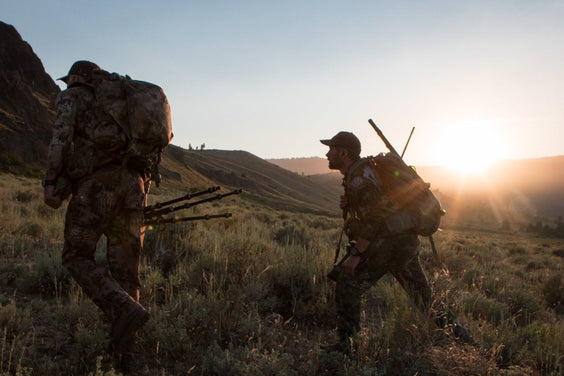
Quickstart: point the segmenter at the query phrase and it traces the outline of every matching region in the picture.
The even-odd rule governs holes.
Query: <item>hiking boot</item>
[[[451,329],[454,336],[456,338],[466,343],[473,343],[473,338],[470,333],[468,329],[467,329],[457,320],[456,320]]]
[[[145,310],[142,306],[138,305],[135,309],[128,313],[123,315],[114,323],[111,335],[111,348],[115,351],[123,351],[128,344],[132,343],[134,335],[148,320],[150,316],[149,312]]]

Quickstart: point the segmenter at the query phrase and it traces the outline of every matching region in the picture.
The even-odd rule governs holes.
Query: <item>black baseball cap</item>
[[[341,131],[334,136],[330,139],[319,140],[321,143],[328,146],[337,146],[342,147],[349,151],[352,156],[359,156],[361,151],[361,145],[359,140],[352,132]]]
[[[78,75],[88,77],[92,74],[93,71],[100,70],[99,66],[92,62],[84,60],[79,60],[74,63],[71,67],[67,75],[59,78],[56,80],[60,80],[66,83],[70,75]]]

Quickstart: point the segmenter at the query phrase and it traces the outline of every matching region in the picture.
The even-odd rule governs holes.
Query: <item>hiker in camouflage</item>
[[[326,155],[329,162],[329,168],[339,170],[343,176],[344,194],[341,198],[340,206],[346,216],[345,229],[350,244],[342,262],[337,265],[331,274],[336,279],[335,300],[338,319],[337,328],[339,339],[337,343],[322,347],[329,351],[338,351],[350,354],[354,349],[353,337],[360,328],[361,294],[386,274],[391,273],[409,295],[415,306],[425,313],[431,312],[432,292],[419,260],[420,241],[414,232],[405,231],[405,226],[400,226],[402,231],[394,231],[384,220],[396,210],[393,203],[384,195],[380,179],[365,158],[360,158],[361,144],[357,137],[349,132],[340,132],[332,138],[319,141],[330,148]]]
[[[64,233],[63,264],[85,292],[111,321],[110,346],[111,351],[119,354],[130,350],[135,333],[149,319],[149,313],[139,303],[139,265],[143,239],[143,209],[146,202],[147,178],[144,174],[121,163],[118,152],[125,146],[125,137],[118,126],[106,115],[95,107],[95,95],[89,83],[91,73],[100,69],[96,64],[86,61],[77,61],[72,66],[67,76],[59,78],[67,84],[67,89],[61,92],[57,99],[57,115],[49,148],[44,186],[44,201],[50,208],[59,208],[66,197],[64,182],[69,182],[73,192],[67,209]],[[107,265],[97,265],[94,257],[97,243],[103,234],[107,239]],[[104,128],[106,135],[114,133],[114,137],[106,137],[104,143],[96,143],[93,134]]]

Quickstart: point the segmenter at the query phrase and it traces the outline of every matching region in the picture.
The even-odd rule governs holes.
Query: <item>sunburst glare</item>
[[[463,175],[478,174],[482,173],[494,163],[500,160],[503,156],[503,147],[502,140],[496,131],[494,123],[486,121],[477,121],[473,122],[467,122],[453,125],[444,130],[441,146],[441,151],[444,166]]]

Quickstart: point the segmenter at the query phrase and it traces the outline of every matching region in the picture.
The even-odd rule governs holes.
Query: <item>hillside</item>
[[[55,117],[54,104],[55,99],[60,89],[45,71],[40,60],[35,54],[31,46],[24,41],[13,26],[0,22],[0,171],[7,171],[26,174],[41,175],[42,161],[47,152],[47,141],[50,136],[51,125]]]
[[[187,150],[171,144],[165,151],[162,170],[163,180],[162,185],[176,188],[189,187],[203,187],[213,185],[219,185],[226,189],[243,189],[245,197],[253,202],[277,209],[304,212],[335,213],[339,195],[340,186],[325,184],[309,177],[305,177],[281,168],[247,152],[243,151],[208,150]]]
[[[309,158],[289,158],[271,159],[267,159],[267,161],[283,168],[297,173],[301,175],[313,175],[329,173],[328,161],[324,158],[316,157],[311,157]]]

